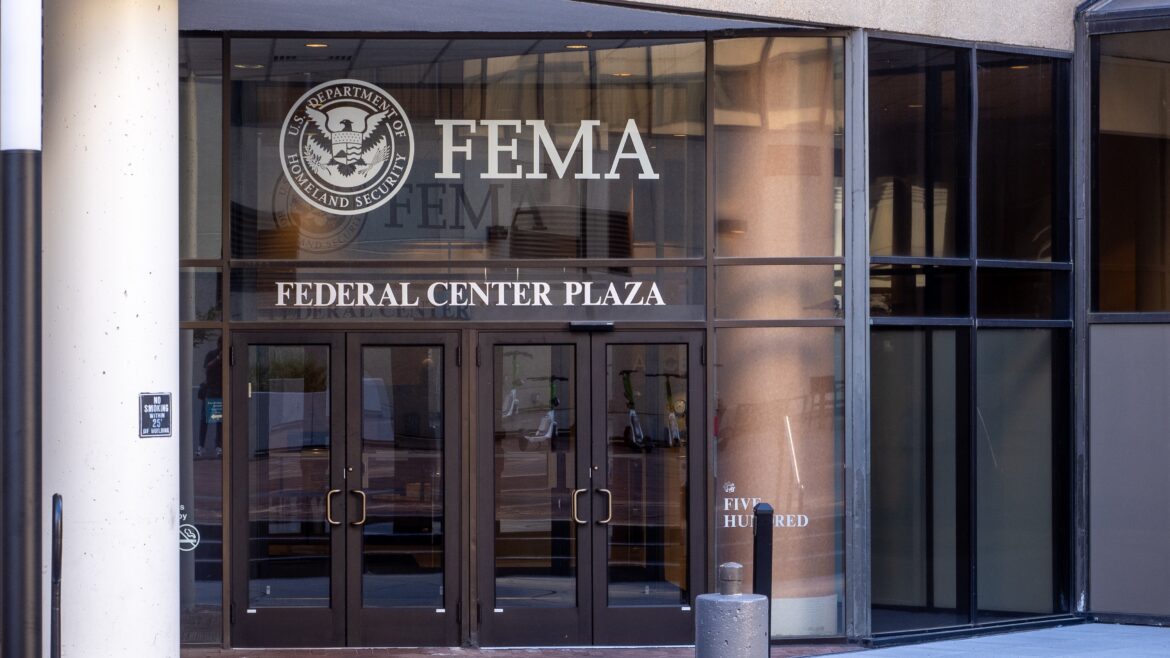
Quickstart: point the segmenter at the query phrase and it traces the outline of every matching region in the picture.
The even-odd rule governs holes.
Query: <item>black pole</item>
[[[51,583],[50,658],[61,658],[61,582],[63,535],[63,500],[61,494],[54,494],[52,502],[52,550]]]
[[[773,554],[773,537],[774,511],[771,505],[767,503],[756,503],[753,512],[754,517],[753,528],[753,593],[763,595],[767,598],[768,610],[769,639],[771,636],[772,576]]]
[[[30,658],[42,655],[42,609],[41,392],[41,184],[41,152],[31,150],[5,150],[0,153],[0,187],[3,253],[2,280],[3,381],[2,396],[3,469],[2,534],[3,540],[2,655],[6,658]]]

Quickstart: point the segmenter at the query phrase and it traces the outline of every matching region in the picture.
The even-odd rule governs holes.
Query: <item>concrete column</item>
[[[62,657],[178,658],[179,650],[179,569],[178,528],[180,392],[178,384],[178,13],[177,0],[45,0],[43,342],[44,494],[63,493],[66,518],[62,586]],[[139,439],[139,393],[172,392],[172,437]]]

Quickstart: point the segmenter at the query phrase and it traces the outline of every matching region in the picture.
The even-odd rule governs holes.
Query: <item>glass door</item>
[[[458,566],[447,557],[458,555],[458,448],[447,449],[458,444],[459,381],[454,356],[458,339],[456,333],[424,335],[349,334],[347,368],[348,402],[346,486],[349,503],[356,508],[347,527],[347,602],[350,646],[457,646]]]
[[[477,446],[478,476],[480,642],[485,645],[686,644],[693,642],[692,602],[703,576],[702,522],[691,518],[692,509],[702,519],[702,480],[703,420],[699,333],[632,333],[626,334],[482,334],[477,354],[479,427]]]
[[[704,422],[700,335],[696,332],[660,333],[596,334],[592,347],[593,434],[592,453],[595,518],[593,525],[593,611],[594,643],[610,645],[645,644],[660,645],[693,643],[694,616],[691,606],[703,583],[703,525],[702,475]]]
[[[337,334],[236,334],[232,343],[233,477],[233,645],[241,647],[388,646],[457,645],[458,569],[449,557],[458,554],[458,430],[459,380],[455,364],[457,334]]]
[[[577,645],[591,642],[590,600],[590,540],[591,496],[588,442],[590,419],[588,389],[581,362],[590,348],[585,336],[566,334],[482,334],[476,357],[479,369],[477,433],[479,609],[480,641],[482,645]]]
[[[338,356],[341,352],[342,335],[300,334],[237,336],[232,345],[233,385],[233,462],[235,537],[233,543],[233,644],[237,646],[334,646],[345,644],[344,589],[344,532],[340,532],[349,510],[344,488],[344,382]]]

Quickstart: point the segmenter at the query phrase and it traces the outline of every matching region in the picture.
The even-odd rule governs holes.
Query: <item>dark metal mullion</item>
[[[925,604],[928,609],[935,608],[934,593],[934,562],[935,552],[934,529],[935,524],[934,475],[934,404],[933,339],[936,330],[924,329],[923,334],[925,407],[924,430],[924,489],[923,493],[925,522],[925,573],[926,591]]]
[[[1054,271],[1073,271],[1073,263],[1065,261],[1059,262],[1014,260],[998,259],[977,259],[976,266],[983,268],[1012,269],[1043,270]]]
[[[616,267],[698,267],[706,265],[706,261],[699,258],[663,258],[596,259],[575,258],[558,260],[552,259],[512,260],[489,259],[460,261],[435,259],[407,260],[379,259],[373,260],[292,260],[264,259],[232,259],[229,264],[236,268],[250,268],[254,269],[273,268],[324,269],[357,271],[393,268],[402,270],[419,269],[430,269],[477,270],[496,268],[534,269],[539,268],[578,268],[582,269]]]
[[[954,257],[919,257],[897,256],[873,256],[869,259],[872,265],[909,265],[932,266],[967,267],[974,265],[974,260],[970,258]]]
[[[715,427],[716,391],[716,327],[715,320],[716,288],[715,265],[717,257],[715,162],[717,145],[715,130],[713,92],[715,81],[715,40],[709,33],[705,41],[704,101],[705,141],[705,242],[704,246],[706,321],[705,336],[706,360],[704,364],[706,409],[710,411],[705,415],[706,436],[714,438],[705,444],[705,458],[709,474],[701,485],[707,505],[708,512],[703,515],[708,566],[704,569],[705,583],[699,584],[701,591],[709,592],[716,581],[714,558],[717,554],[716,535],[717,456]]]
[[[978,624],[978,599],[977,582],[978,568],[977,551],[978,531],[977,452],[976,447],[978,407],[977,384],[978,328],[973,324],[969,330],[968,349],[968,369],[966,373],[969,424],[967,462],[965,466],[967,502],[966,508],[967,550],[968,624]],[[977,263],[968,270],[969,288],[969,313],[972,318],[978,318],[978,285],[977,281],[978,255],[978,167],[979,95],[977,51],[973,48],[967,50],[967,61],[969,100],[967,105],[968,133],[968,255]]]
[[[220,170],[220,205],[221,223],[219,256],[217,264],[221,273],[221,299],[222,309],[219,327],[222,343],[230,352],[225,367],[221,364],[222,417],[220,425],[220,440],[223,451],[221,467],[221,506],[224,517],[221,523],[221,646],[232,647],[233,613],[232,607],[235,569],[231,568],[231,548],[235,539],[232,531],[237,507],[231,503],[233,490],[234,451],[233,392],[232,387],[234,362],[233,341],[230,331],[231,301],[230,251],[231,149],[230,113],[231,103],[231,39],[223,34],[221,43]],[[242,512],[246,514],[246,508],[240,508]]]
[[[978,328],[1049,328],[1068,329],[1073,327],[1073,320],[1020,319],[1002,318],[996,318],[992,319],[977,319],[974,325]]]
[[[871,326],[877,327],[884,326],[944,326],[963,327],[974,326],[974,321],[966,316],[948,317],[897,316],[899,317],[873,317],[870,321]]]
[[[787,265],[845,265],[845,259],[841,257],[819,257],[815,256],[805,257],[737,257],[715,256],[714,265],[723,266]]]

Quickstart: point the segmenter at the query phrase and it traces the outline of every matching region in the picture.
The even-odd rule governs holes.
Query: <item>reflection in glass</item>
[[[1010,269],[993,269],[980,267],[977,272],[978,286],[978,315],[982,318],[1067,319],[1069,315],[1069,271]]]
[[[1068,261],[1068,215],[1067,112],[1065,63],[1048,58],[980,51],[978,55],[978,215],[977,222],[979,258]]]
[[[327,607],[330,602],[330,530],[325,515],[326,495],[330,488],[330,449],[332,444],[329,373],[329,350],[328,346],[249,345],[247,359],[250,395],[247,399],[248,437],[248,484],[249,535],[248,590],[250,607]]]
[[[967,551],[960,547],[960,538],[965,536],[967,494],[958,495],[969,486],[966,452],[969,418],[967,332],[953,329],[874,329],[871,334],[871,423],[872,625],[875,633],[949,626],[969,623],[969,567],[960,561]]]
[[[443,414],[442,347],[423,346],[365,346],[361,355],[361,489],[365,494],[366,523],[362,526],[362,600],[365,607],[418,606],[443,607],[442,577],[444,568],[443,549]]]
[[[459,261],[510,258],[649,258],[702,256],[705,237],[705,50],[703,41],[583,40],[586,49],[566,51],[563,40],[333,39],[328,58],[304,58],[303,39],[233,39],[232,192],[233,256],[243,258],[338,260],[378,259]],[[385,90],[401,104],[412,125],[414,159],[409,177],[391,201],[363,215],[332,215],[307,202],[286,182],[278,152],[282,121],[298,98],[316,84],[339,78],[361,79]],[[470,158],[444,151],[441,119],[468,122],[448,127],[450,145],[470,148]],[[635,122],[646,165],[625,137],[629,120]],[[485,121],[496,121],[497,142]]]
[[[843,40],[839,38],[779,37],[757,37],[714,41],[715,66],[713,88],[715,135],[716,239],[718,256],[784,257],[793,256],[838,256],[842,254],[842,219],[844,83]]]
[[[179,250],[180,258],[196,258],[217,259],[221,257],[222,211],[222,39],[218,38],[180,38],[179,52],[180,146],[180,213]]]
[[[947,317],[964,316],[970,314],[969,299],[969,272],[966,268],[908,265],[875,265],[871,267],[870,288],[870,308],[872,316],[926,316]]]
[[[969,77],[966,50],[869,39],[870,254],[878,256],[952,257],[968,255],[968,184]]]
[[[608,601],[611,606],[641,606],[686,605],[689,599],[688,588],[687,495],[688,393],[687,345],[606,345],[606,401],[605,414],[607,483],[612,497],[606,501],[606,525],[608,578]]]
[[[979,329],[977,336],[977,352],[976,469],[977,512],[976,545],[978,620],[982,622],[1064,612],[1070,610],[1068,553],[1070,549],[1066,513],[1068,501],[1067,350],[1065,332],[1039,329]]]
[[[826,265],[755,265],[751,266],[721,266],[716,268],[716,317],[720,319],[806,319],[843,317],[843,289],[842,266]]]
[[[223,511],[222,449],[223,445],[223,365],[222,332],[215,330],[181,330],[180,353],[182,392],[178,397],[180,408],[190,411],[183,414],[184,423],[180,427],[180,525],[193,526],[198,535],[180,532],[180,581],[182,642],[187,643],[219,643],[222,637]]]
[[[493,430],[495,506],[495,607],[575,607],[577,603],[577,527],[571,516],[571,492],[576,486],[576,393],[575,348],[571,345],[495,345],[493,352],[494,365]]]
[[[1095,116],[1094,211],[1093,220],[1093,310],[1104,312],[1170,312],[1170,122],[1166,116],[1170,101],[1170,30],[1094,36],[1099,52],[1094,89],[1100,90]]]
[[[739,561],[750,574],[752,562],[752,506],[759,500],[775,507],[771,637],[815,637],[839,635],[843,629],[844,559],[843,526],[844,401],[843,330],[830,327],[809,328],[722,328],[716,330],[715,371],[716,381],[716,563]]]

